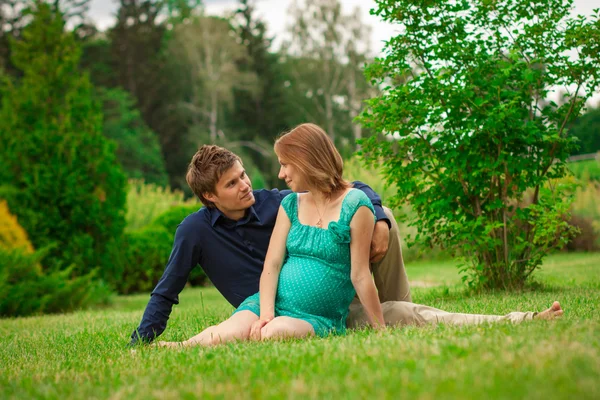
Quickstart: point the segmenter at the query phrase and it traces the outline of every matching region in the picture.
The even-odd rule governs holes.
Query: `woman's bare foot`
[[[561,307],[559,302],[558,301],[554,301],[551,307],[548,309],[544,311],[538,313],[535,317],[536,319],[540,319],[549,320],[562,316],[564,312]]]

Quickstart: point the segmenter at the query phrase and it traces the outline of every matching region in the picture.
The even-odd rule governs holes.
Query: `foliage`
[[[370,40],[371,34],[369,27],[363,23],[359,9],[355,8],[351,13],[344,13],[341,0],[308,0],[301,3],[293,3],[289,12],[293,22],[289,29],[289,40],[284,42],[282,52],[286,57],[284,66],[288,77],[287,91],[290,101],[299,111],[303,122],[309,121],[321,125],[332,139],[344,157],[349,156],[356,148],[355,139],[362,138],[362,126],[351,124],[352,119],[361,112],[363,101],[376,94],[376,90],[367,83],[361,69],[369,57]]]
[[[196,207],[196,211],[200,206],[196,199],[185,200],[184,193],[178,190],[173,190],[159,186],[155,184],[148,184],[141,180],[130,180],[128,185],[127,200],[126,231],[133,231],[147,226],[153,222],[158,216],[173,207],[180,206],[187,206]]]
[[[576,235],[567,243],[566,248],[569,251],[585,251],[589,252],[598,249],[598,241],[600,236],[594,226],[594,221],[590,218],[580,216],[573,214],[568,222],[569,224],[577,229]]]
[[[182,220],[190,214],[199,210],[201,204],[193,203],[172,206],[159,215],[149,224],[140,229],[128,231],[124,236],[123,242],[121,247],[123,252],[121,263],[123,267],[123,279],[116,283],[116,288],[119,293],[126,294],[141,292],[147,292],[153,289],[161,276],[168,261],[173,243],[175,231]],[[206,277],[200,268],[195,268],[189,280],[191,285],[200,285],[205,283]]]
[[[24,253],[31,254],[34,250],[32,245],[28,238],[26,231],[20,226],[15,216],[10,213],[8,206],[5,200],[0,200],[0,247],[11,249],[21,249]]]
[[[579,154],[587,154],[600,152],[600,108],[596,108],[588,111],[577,119],[569,130],[569,135],[578,138],[578,148],[572,154],[576,155]]]
[[[72,268],[68,268],[62,271],[43,273],[40,262],[46,253],[47,249],[35,252],[24,229],[18,224],[17,220],[8,209],[6,201],[0,200],[0,316],[25,316],[33,314],[62,312],[84,307],[94,304],[106,302],[110,293],[107,288],[93,281],[95,275],[94,271],[79,278],[71,278]]]
[[[116,283],[116,290],[122,294],[127,294],[141,292],[148,292],[152,290],[158,281],[163,272],[170,253],[173,241],[173,235],[161,227],[150,226],[134,232],[127,232],[124,236],[123,247],[124,251],[123,264],[124,268],[123,273],[123,279]]]
[[[397,184],[398,193],[395,199],[398,203],[410,202],[416,214],[409,222],[420,230],[414,239],[428,245],[435,244],[464,253],[472,285],[489,288],[520,288],[551,249],[565,243],[570,230],[564,219],[568,209],[568,189],[562,185],[554,188],[548,181],[564,175],[566,161],[574,145],[565,127],[577,117],[587,98],[600,87],[600,77],[598,73],[600,33],[597,11],[589,22],[583,17],[571,18],[572,0],[529,3],[514,0],[492,1],[463,0],[456,2],[433,0],[423,2],[379,0],[375,13],[388,22],[399,24],[399,34],[386,43],[385,56],[369,66],[367,74],[371,82],[385,86],[382,96],[370,100],[360,122],[378,134],[363,142],[365,160],[374,162],[384,159],[383,167],[388,181]],[[568,100],[561,106],[546,100],[552,87],[573,85],[574,91],[567,93]],[[530,200],[522,197],[529,187],[534,192]],[[576,52],[581,56],[573,60],[571,54]]]
[[[199,210],[202,205],[198,203],[191,203],[189,204],[172,206],[153,220],[151,225],[157,227],[161,227],[171,234],[171,243],[173,240],[174,234],[179,224],[189,215]]]
[[[226,143],[226,147],[237,153],[242,153],[246,165],[251,160],[256,167],[250,174],[255,189],[266,187],[276,187],[278,183],[277,172],[279,166],[272,147],[275,136],[289,128],[291,123],[289,115],[294,113],[286,95],[284,74],[279,61],[279,54],[270,52],[273,38],[267,37],[267,27],[265,22],[258,18],[252,1],[240,0],[240,6],[231,22],[233,30],[236,34],[236,40],[243,44],[247,56],[237,61],[238,69],[242,72],[250,72],[255,74],[257,82],[253,88],[233,87],[234,103],[227,117],[227,130],[235,132],[237,140]]]
[[[93,68],[93,79],[95,83],[108,88],[120,87],[129,92],[133,97],[144,121],[152,132],[158,136],[171,188],[186,189],[184,177],[186,167],[197,145],[191,145],[187,134],[190,124],[188,117],[183,114],[179,106],[189,95],[189,84],[182,71],[180,61],[169,56],[166,50],[170,41],[167,25],[174,22],[162,18],[166,6],[172,10],[187,12],[185,7],[193,5],[193,1],[172,1],[144,0],[140,1],[120,0],[116,23],[106,34],[108,40],[104,42],[97,38],[93,47],[88,47],[90,59],[86,60],[85,65],[107,66],[107,68]]]
[[[169,246],[173,243],[175,231],[180,223],[189,215],[198,211],[201,206],[201,204],[196,203],[176,206],[172,207],[156,218],[152,223],[152,227],[161,228],[169,233],[168,240]],[[199,286],[204,285],[209,281],[201,267],[196,266],[192,271],[187,282],[193,286]],[[163,254],[163,266],[167,264],[169,252]]]
[[[110,295],[110,289],[95,281],[96,275],[96,270],[82,276],[72,278],[73,272],[71,267],[60,271],[43,272],[40,263],[46,253],[46,250],[33,253],[24,252],[20,249],[8,249],[0,246],[0,316],[16,317],[44,313],[57,313],[75,310],[96,304],[107,303]]]
[[[243,71],[237,67],[237,63],[242,62],[247,56],[244,46],[233,37],[229,20],[221,18],[202,15],[192,17],[187,23],[182,23],[174,28],[173,37],[169,47],[169,53],[184,63],[184,70],[190,84],[191,94],[190,99],[181,104],[186,113],[193,122],[190,134],[196,143],[216,143],[218,139],[232,140],[223,130],[224,124],[223,111],[233,106],[234,96],[234,88],[245,89],[253,92],[256,88],[257,82],[256,75],[250,71]]]
[[[113,140],[117,143],[116,156],[128,177],[132,179],[142,179],[149,183],[153,183],[163,186],[168,186],[168,180],[159,142],[156,134],[149,129],[141,117],[140,113],[135,107],[135,101],[128,92],[118,88],[108,89],[99,88],[97,93],[102,103],[104,119],[103,126],[103,131],[106,137]]]
[[[29,235],[34,247],[43,248],[54,243],[58,244],[49,249],[44,266],[51,270],[73,267],[72,274],[82,276],[99,265],[101,278],[112,274],[114,245],[124,229],[125,178],[114,156],[114,146],[102,135],[101,114],[98,105],[93,101],[91,85],[87,76],[78,71],[80,50],[72,34],[64,31],[64,23],[60,15],[55,13],[43,2],[38,2],[33,10],[31,23],[22,31],[22,39],[11,43],[13,64],[23,72],[23,79],[17,84],[7,83],[0,111],[0,147],[3,153],[0,180],[14,187],[17,193],[7,199],[9,206]]]
[[[600,248],[600,200],[600,183],[596,181],[584,181],[576,190],[571,208],[575,225],[581,227],[581,231],[579,235],[574,238],[574,241],[582,242],[583,248],[573,245],[572,248],[578,250],[591,250]]]

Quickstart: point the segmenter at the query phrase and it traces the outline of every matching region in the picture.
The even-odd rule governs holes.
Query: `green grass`
[[[413,301],[452,311],[502,314],[515,310],[539,310],[558,298],[566,311],[565,317],[557,321],[533,321],[519,325],[501,324],[466,327],[439,326],[394,328],[381,333],[354,330],[345,336],[284,342],[232,344],[208,349],[194,348],[172,350],[143,347],[132,352],[124,347],[141,316],[149,295],[118,297],[110,309],[77,312],[73,314],[0,320],[0,398],[49,398],[72,399],[97,398],[159,398],[163,399],[196,398],[318,398],[431,399],[462,398],[593,399],[600,395],[600,254],[559,254],[549,258],[535,279],[544,285],[541,290],[512,293],[465,294],[453,263],[415,263],[407,266],[410,279],[422,286],[413,288]],[[181,340],[228,316],[232,309],[214,289],[185,289],[162,338],[166,340]]]
[[[586,160],[582,161],[572,162],[568,164],[568,168],[570,169],[574,176],[585,181],[590,180],[595,180],[600,181],[600,161],[593,159],[591,160]]]

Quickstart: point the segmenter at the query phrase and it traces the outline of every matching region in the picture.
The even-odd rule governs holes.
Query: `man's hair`
[[[308,184],[327,194],[349,187],[349,183],[343,179],[343,161],[341,156],[332,141],[323,129],[314,124],[304,123],[279,137],[275,142],[274,149],[278,156],[299,169],[305,175]]]
[[[216,185],[223,174],[228,170],[238,161],[243,165],[239,156],[224,148],[214,145],[202,145],[193,157],[188,167],[186,178],[187,183],[193,192],[205,206],[211,208],[215,207],[214,203],[204,197],[204,193],[216,193]]]

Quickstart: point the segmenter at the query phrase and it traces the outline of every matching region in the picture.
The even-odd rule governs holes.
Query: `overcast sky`
[[[289,22],[287,15],[287,10],[293,0],[257,0],[256,5],[257,13],[267,24],[270,36],[275,37],[275,46],[279,42],[278,38],[284,33]],[[372,27],[372,49],[377,52],[383,48],[382,42],[393,36],[395,27],[381,21],[376,17],[369,14],[369,10],[375,7],[375,0],[341,0],[346,13],[358,6],[362,10],[363,20]],[[92,0],[89,15],[99,28],[103,30],[113,25],[118,4],[118,0]],[[239,3],[234,0],[204,0],[205,7],[208,14],[216,14],[220,15],[236,8]],[[596,0],[574,0],[576,14],[590,15],[594,8],[600,7],[600,2]]]

